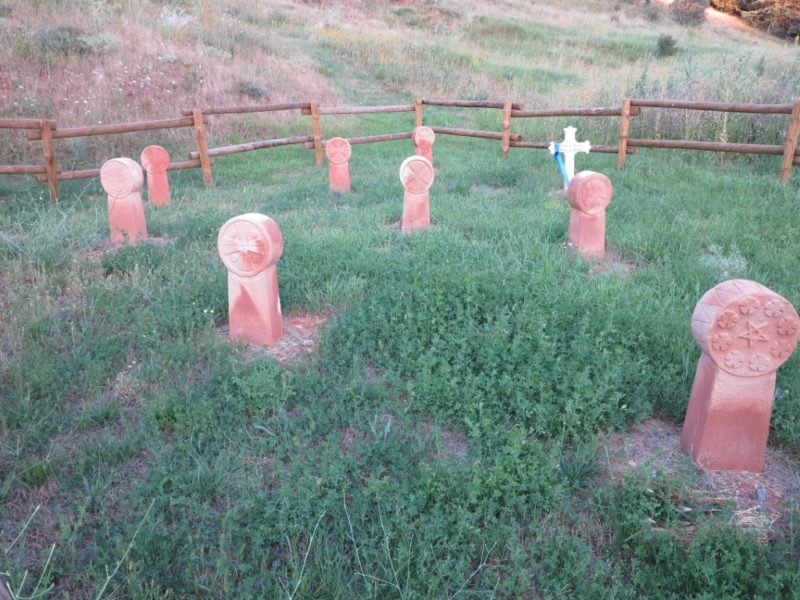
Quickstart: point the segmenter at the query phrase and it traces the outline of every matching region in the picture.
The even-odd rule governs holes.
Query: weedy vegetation
[[[433,229],[412,236],[399,233],[402,192],[395,170],[412,149],[407,141],[352,148],[353,194],[329,194],[325,169],[315,167],[311,151],[288,147],[217,159],[214,187],[205,189],[197,171],[171,173],[173,205],[146,208],[148,230],[158,240],[114,250],[108,246],[105,198],[97,181],[64,182],[61,203],[50,204],[39,185],[11,178],[0,179],[0,576],[16,598],[485,598],[792,597],[800,587],[797,498],[785,498],[783,515],[762,538],[734,523],[731,508],[698,495],[695,470],[676,478],[657,471],[615,480],[604,462],[605,437],[653,417],[682,421],[699,352],[688,329],[692,308],[705,290],[731,277],[754,278],[800,306],[797,272],[800,176],[779,184],[776,159],[642,150],[618,173],[613,155],[579,156],[578,166],[610,174],[616,191],[608,213],[608,245],[627,270],[586,262],[564,245],[568,216],[557,168],[543,151],[515,150],[504,160],[496,142],[440,137],[433,148],[438,174],[431,192]],[[684,30],[632,3],[591,17],[605,23],[593,31],[572,4],[502,7],[486,1],[467,14],[457,4],[428,3],[412,12],[379,2],[383,31],[356,6],[241,2],[222,9],[192,1],[149,7],[173,36],[158,50],[186,101],[265,93],[271,100],[318,91],[320,100],[388,102],[417,95],[501,97],[525,92],[530,107],[551,94],[574,92],[565,105],[602,104],[623,92],[788,102],[799,85],[783,70],[798,57],[776,41],[748,50],[737,36],[702,27]],[[281,225],[286,247],[278,265],[283,311],[330,314],[315,354],[288,368],[226,340],[227,274],[214,250],[218,228],[233,215],[254,211],[269,215]],[[654,133],[712,132],[773,143],[786,121],[660,115],[633,124]],[[800,453],[800,360],[795,356],[780,369],[770,442],[796,461]],[[408,130],[409,114],[323,118],[326,136]],[[111,21],[139,2],[94,3],[69,26],[108,31],[129,45],[131,32],[112,29]],[[429,123],[500,129],[499,111],[428,110]],[[303,123],[258,119],[211,131],[219,140],[292,131]],[[190,85],[182,67],[200,43],[232,54]],[[159,111],[84,88],[63,90],[67,99],[92,96],[88,110]],[[9,3],[3,26],[51,10],[44,4]],[[520,124],[527,134],[556,138],[567,121],[557,119]],[[582,120],[578,134],[601,142],[614,126]],[[310,87],[295,90],[278,77],[255,76],[258,67],[289,73]],[[661,33],[679,40],[678,55],[654,57]],[[265,60],[218,80],[241,55]],[[241,46],[231,38],[240,27],[265,44]],[[111,54],[86,54],[117,76]],[[70,51],[59,69],[78,64]],[[169,62],[179,42],[187,52]]]

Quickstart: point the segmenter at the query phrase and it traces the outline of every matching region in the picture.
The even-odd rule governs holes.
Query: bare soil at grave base
[[[283,315],[284,334],[277,343],[272,346],[259,346],[248,344],[244,350],[243,359],[246,363],[265,356],[273,357],[283,368],[293,366],[307,359],[315,352],[319,338],[319,329],[326,321],[332,317],[334,313],[315,313],[300,311],[292,311]],[[226,323],[217,329],[219,335],[228,338],[228,327]]]
[[[784,528],[789,511],[800,509],[800,465],[778,449],[768,447],[763,474],[740,471],[711,471],[696,466],[682,451],[679,440],[681,425],[651,418],[629,431],[612,435],[601,448],[601,471],[613,481],[619,481],[630,476],[651,477],[658,474],[673,478],[692,481],[691,489],[694,499],[705,505],[733,506],[733,524],[753,531],[761,542],[767,542],[771,534]]]

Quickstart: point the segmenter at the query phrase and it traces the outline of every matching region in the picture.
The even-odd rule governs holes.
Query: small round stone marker
[[[132,159],[123,157],[109,160],[101,167],[100,174],[101,184],[108,195],[108,209],[111,244],[120,245],[126,243],[135,244],[140,241],[146,240],[148,236],[141,193],[144,177],[141,167]]]
[[[405,232],[423,230],[429,228],[430,222],[429,190],[433,183],[435,175],[432,163],[424,157],[415,155],[405,159],[401,165],[399,173],[401,182],[404,188],[404,195],[403,210],[401,220],[401,230]]]
[[[567,199],[571,208],[568,232],[568,244],[573,246],[582,254],[587,257],[604,255],[605,250],[605,234],[606,208],[610,204],[613,192],[613,187],[608,177],[600,173],[589,171],[583,171],[573,177],[567,190]]]
[[[221,259],[228,270],[229,336],[231,340],[242,340],[255,345],[274,345],[283,335],[283,329],[276,264],[283,252],[283,239],[279,226],[269,217],[256,213],[248,213],[229,219],[222,227],[218,235],[217,248]]]
[[[425,126],[414,128],[412,135],[412,140],[415,146],[416,154],[425,158],[431,162],[433,162],[432,153],[432,147],[435,142],[435,133],[432,128]]]
[[[152,145],[146,148],[142,151],[140,159],[143,167],[147,174],[146,180],[149,203],[160,206],[169,204],[171,200],[167,172],[170,161],[169,154],[162,146]]]
[[[339,137],[328,140],[325,146],[325,152],[329,162],[329,185],[331,191],[342,192],[351,192],[351,183],[349,169],[349,159],[351,156],[351,145],[346,139]]]
[[[681,445],[696,463],[713,470],[763,471],[777,370],[796,349],[800,332],[800,319],[794,308],[787,300],[768,288],[754,281],[740,279],[723,282],[705,293],[696,306],[692,318],[692,334],[702,353],[699,360],[681,436]]]

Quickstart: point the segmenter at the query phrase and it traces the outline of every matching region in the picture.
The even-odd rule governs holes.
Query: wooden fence
[[[6,128],[27,130],[27,140],[42,143],[43,165],[0,165],[0,174],[34,174],[39,182],[47,182],[52,200],[57,201],[59,194],[58,181],[99,176],[100,168],[62,172],[56,164],[55,140],[70,138],[193,127],[197,149],[189,152],[189,160],[170,163],[168,170],[200,168],[205,185],[212,185],[212,157],[288,145],[302,145],[308,149],[314,149],[317,164],[322,165],[324,143],[320,116],[407,112],[414,113],[414,127],[422,126],[424,106],[495,109],[502,111],[501,131],[489,131],[433,126],[434,132],[441,135],[464,136],[501,141],[501,152],[507,157],[511,148],[547,149],[550,141],[525,140],[523,136],[512,132],[512,119],[567,117],[619,118],[619,139],[617,144],[592,144],[591,151],[617,154],[617,167],[623,169],[627,155],[635,153],[637,148],[681,149],[756,154],[782,155],[779,177],[784,181],[789,179],[793,165],[800,165],[800,151],[797,146],[800,135],[800,101],[793,104],[740,104],[684,101],[624,99],[620,107],[525,110],[523,105],[509,100],[498,101],[442,100],[416,99],[413,104],[378,106],[321,106],[316,102],[306,102],[183,109],[180,118],[58,129],[54,120],[24,119],[0,119],[0,129]],[[644,108],[780,115],[789,115],[786,137],[782,145],[728,143],[687,140],[639,139],[630,137],[631,117],[639,116]],[[209,149],[205,129],[209,117],[249,113],[263,113],[296,110],[301,115],[311,117],[311,134],[250,142]],[[364,144],[408,139],[413,136],[411,131],[349,138],[350,144]]]

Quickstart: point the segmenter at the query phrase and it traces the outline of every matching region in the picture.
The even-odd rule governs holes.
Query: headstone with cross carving
[[[143,175],[142,168],[133,160],[129,158],[116,158],[108,161],[101,166],[100,175],[101,183],[108,195],[108,207],[110,234],[111,242],[115,245],[120,245],[126,242],[133,244],[147,239],[148,235],[141,193],[143,182]]]
[[[576,137],[577,128],[569,126],[564,129],[564,141],[559,143],[551,142],[548,148],[551,154],[554,155],[558,152],[563,155],[567,181],[571,181],[575,173],[575,156],[578,152],[589,153],[591,149],[591,145],[589,141],[577,142]]]
[[[351,192],[351,185],[349,169],[349,159],[351,155],[351,148],[350,143],[345,139],[340,137],[336,137],[326,141],[325,150],[329,163],[329,185],[331,191],[342,192]]]
[[[280,229],[273,219],[261,214],[249,213],[229,219],[219,231],[217,244],[218,253],[228,270],[229,332],[230,340],[242,340],[255,345],[274,345],[284,334],[281,311],[276,264],[283,251],[283,239]]]
[[[568,202],[571,208],[568,236],[568,244],[573,245],[583,256],[594,256],[603,255],[605,251],[605,235],[606,209],[612,198],[613,188],[609,178],[602,174],[590,171],[584,171],[573,177],[568,188],[567,193]]]
[[[170,158],[168,153],[162,146],[152,145],[144,149],[141,154],[141,163],[147,175],[146,180],[148,200],[151,204],[160,206],[169,204],[171,200],[169,185],[167,177],[167,167],[169,166]]]
[[[417,155],[422,156],[432,163],[432,147],[435,142],[435,134],[432,128],[424,126],[413,129],[412,140],[415,146],[416,152]]]
[[[415,155],[404,160],[400,168],[400,179],[405,190],[404,194],[403,209],[401,220],[401,231],[407,232],[427,229],[430,225],[429,190],[434,180],[434,168],[430,161],[424,157]]]
[[[776,372],[795,350],[800,332],[800,320],[793,306],[785,299],[765,286],[751,280],[730,280],[717,285],[706,293],[696,305],[692,318],[692,334],[701,351],[681,436],[681,445],[697,464],[713,470],[763,471],[773,399],[775,394]]]

